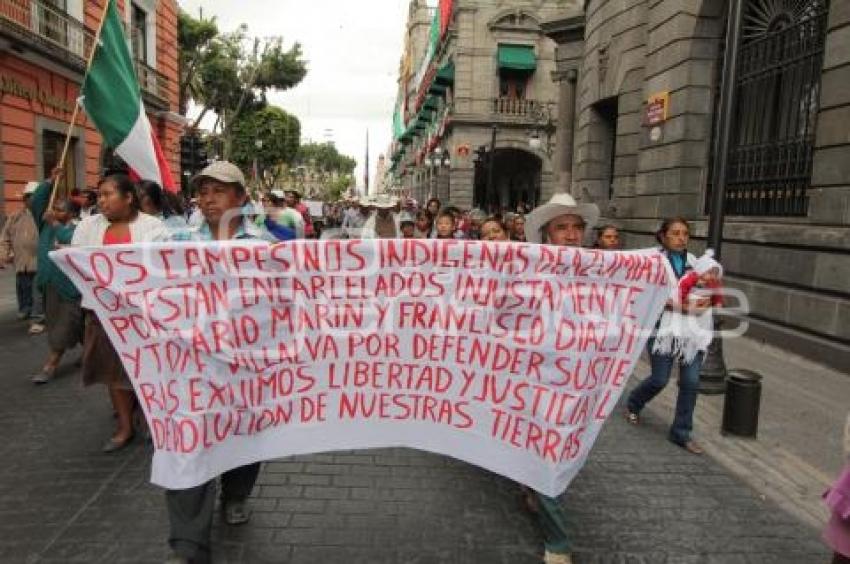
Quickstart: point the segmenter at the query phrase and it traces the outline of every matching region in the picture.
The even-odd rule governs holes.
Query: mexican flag
[[[129,165],[133,179],[153,180],[169,191],[176,192],[177,188],[161,148],[152,130],[143,105],[140,86],[136,76],[133,60],[119,15],[116,0],[108,0],[105,17],[100,36],[82,86],[81,104],[109,147]]]

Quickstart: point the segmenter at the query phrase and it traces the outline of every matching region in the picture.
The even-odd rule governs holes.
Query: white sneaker
[[[544,564],[573,564],[570,554],[560,553],[553,553],[546,550],[543,560]]]
[[[42,323],[31,323],[30,327],[28,332],[30,336],[41,335],[46,330],[46,326]]]
[[[49,383],[51,376],[48,372],[41,371],[31,377],[31,383],[38,385]]]

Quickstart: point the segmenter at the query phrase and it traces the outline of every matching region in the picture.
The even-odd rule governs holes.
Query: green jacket
[[[81,295],[74,285],[49,257],[48,253],[57,248],[57,244],[70,244],[75,227],[74,225],[54,226],[44,221],[43,217],[48,207],[52,190],[52,184],[49,180],[41,183],[33,195],[30,205],[39,233],[39,238],[37,255],[39,267],[36,276],[36,285],[43,291],[48,284],[54,287],[62,299],[66,301],[75,301],[80,299]]]

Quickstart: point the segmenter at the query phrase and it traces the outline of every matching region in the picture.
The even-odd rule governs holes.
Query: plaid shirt
[[[208,223],[205,220],[200,226],[171,232],[171,241],[212,241],[216,240]],[[236,233],[232,239],[257,239],[272,242],[277,240],[263,227],[259,226],[243,217],[243,219]]]

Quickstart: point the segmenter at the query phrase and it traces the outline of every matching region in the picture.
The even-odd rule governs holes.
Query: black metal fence
[[[736,118],[733,125],[729,158],[730,168],[727,180],[726,213],[733,215],[764,216],[801,216],[807,213],[808,199],[806,191],[811,179],[814,138],[820,94],[820,83],[827,22],[828,0],[798,0],[790,3],[771,0],[744,0],[745,6],[738,74],[736,85]]]

